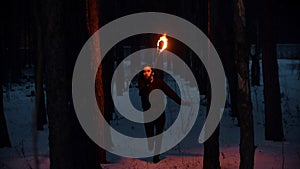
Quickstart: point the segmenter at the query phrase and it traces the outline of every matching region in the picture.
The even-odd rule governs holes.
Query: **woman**
[[[155,76],[155,74],[153,70],[150,66],[146,66],[143,70],[142,75],[139,79],[139,95],[141,96],[141,100],[142,106],[143,111],[146,111],[150,109],[151,105],[149,101],[149,95],[152,91],[156,89],[160,89],[162,91],[169,97],[174,100],[177,104],[180,104],[182,100],[181,99],[162,79],[157,76]],[[166,116],[164,110],[163,112],[158,118],[153,121],[146,123],[144,123],[147,137],[148,139],[148,146],[149,150],[152,150],[154,146],[154,142],[155,144],[154,154],[158,154],[153,157],[153,161],[154,163],[158,163],[160,161],[159,157],[159,153],[161,148],[161,141],[162,137],[158,137],[160,138],[154,140],[150,138],[154,136],[162,133],[164,129]],[[161,102],[163,98],[161,99],[155,99],[153,103],[154,107],[156,106],[155,101]],[[187,103],[184,100],[183,103]]]

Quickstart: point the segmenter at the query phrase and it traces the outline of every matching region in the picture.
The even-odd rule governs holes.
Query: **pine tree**
[[[249,80],[249,61],[250,45],[247,39],[246,34],[246,24],[245,9],[244,0],[235,0],[234,2],[235,38],[235,45],[237,65],[238,81],[237,106],[238,114],[240,122],[240,169],[254,169],[254,153],[255,149],[254,144],[254,136],[253,121],[252,108],[250,87]]]

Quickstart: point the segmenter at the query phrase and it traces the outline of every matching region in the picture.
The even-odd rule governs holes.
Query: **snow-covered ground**
[[[286,141],[282,142],[264,141],[264,134],[263,86],[251,87],[252,95],[253,110],[255,133],[255,144],[257,147],[255,153],[255,169],[296,169],[300,164],[300,98],[298,97],[300,93],[300,60],[292,60],[278,59],[282,101],[283,122]],[[0,169],[25,169],[34,168],[32,129],[32,121],[34,100],[34,96],[31,96],[31,92],[34,88],[33,81],[24,80],[20,85],[14,84],[10,87],[4,87],[4,108],[11,141],[13,148],[0,148]],[[108,160],[112,163],[101,166],[106,169],[131,169],[158,168],[169,169],[202,168],[203,152],[203,144],[196,143],[205,118],[205,108],[202,104],[196,123],[189,134],[176,146],[172,149],[161,155],[162,160],[157,164],[151,163],[151,158],[137,159],[122,157],[108,153]],[[239,164],[239,129],[236,125],[237,121],[229,116],[229,108],[226,108],[221,121],[220,138],[220,160],[222,169],[231,169],[238,168]],[[45,125],[45,131],[37,131],[38,139],[38,155],[41,169],[49,169],[48,127]],[[171,114],[173,105],[167,108],[167,126],[172,124],[176,117],[176,114]],[[112,126],[118,129],[124,128],[125,119],[116,119],[112,122]],[[125,123],[131,125],[128,131],[128,135],[141,132],[143,128],[134,126],[134,124]],[[135,88],[131,88],[132,93],[137,92]],[[132,100],[138,102],[138,97]],[[29,69],[26,74],[30,74]]]

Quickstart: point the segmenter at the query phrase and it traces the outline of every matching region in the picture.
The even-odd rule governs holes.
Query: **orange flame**
[[[161,36],[157,43],[157,48],[159,51],[160,52],[161,52],[167,48],[168,44],[168,40],[166,36],[166,34],[163,34],[165,35]],[[160,42],[163,42],[163,45],[160,49]]]

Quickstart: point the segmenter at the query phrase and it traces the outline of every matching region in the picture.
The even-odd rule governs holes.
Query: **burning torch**
[[[159,53],[159,54],[166,49],[168,44],[168,40],[166,36],[166,34],[162,35],[164,36],[161,36],[157,43],[157,49]]]
[[[166,36],[166,34],[162,35],[164,36],[161,36],[157,42],[157,55],[155,59],[155,64],[154,64],[156,67],[157,61],[158,59],[160,54],[167,48],[168,44],[168,40]]]

